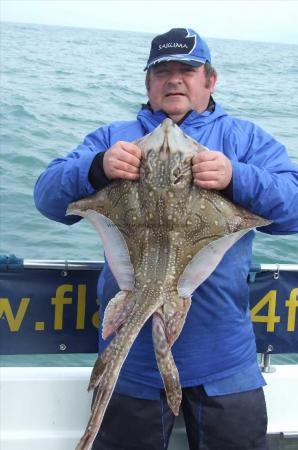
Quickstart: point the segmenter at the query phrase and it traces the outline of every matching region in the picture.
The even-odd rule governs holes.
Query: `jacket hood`
[[[197,113],[199,112],[193,110],[188,114],[185,117],[178,125],[184,130],[195,128],[199,128],[204,126],[218,119],[220,117],[228,115],[219,104],[215,103],[215,107],[213,112],[207,110],[202,113]],[[168,115],[164,111],[160,110],[154,112],[148,107],[143,107],[139,112],[137,116],[138,121],[140,122],[146,133],[153,131]]]

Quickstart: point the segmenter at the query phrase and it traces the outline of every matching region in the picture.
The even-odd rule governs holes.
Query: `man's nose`
[[[170,73],[168,80],[169,83],[178,84],[176,83],[181,83],[183,78],[182,75],[182,73],[178,71],[174,71]]]

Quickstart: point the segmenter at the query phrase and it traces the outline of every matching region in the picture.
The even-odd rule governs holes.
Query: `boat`
[[[102,261],[42,260],[33,260],[17,258],[13,255],[0,256],[0,355],[9,355],[11,360],[17,355],[53,355],[74,354],[94,354],[95,360],[97,350],[98,302],[96,295],[97,277],[103,266]],[[86,391],[92,367],[59,367],[54,364],[50,367],[20,366],[0,366],[0,450],[73,450],[83,432],[90,414],[91,394]],[[271,450],[293,450],[298,448],[298,364],[279,364],[271,361],[278,355],[298,352],[298,264],[261,264],[252,266],[249,276],[251,315],[254,327],[261,368],[267,383],[264,389],[268,411],[268,439]],[[187,450],[188,446],[183,419],[180,415],[176,421],[168,450]]]

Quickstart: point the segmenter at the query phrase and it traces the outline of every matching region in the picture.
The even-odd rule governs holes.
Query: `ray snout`
[[[159,155],[160,159],[165,160],[172,154],[179,153],[177,152],[187,155],[194,156],[197,152],[202,151],[202,146],[184,133],[182,129],[177,125],[176,125],[172,119],[166,118],[154,131],[144,137],[133,142],[142,149],[142,153],[145,160],[149,151]]]
[[[200,145],[195,141],[185,134],[181,128],[177,125],[176,125],[172,119],[166,118],[161,125],[161,130],[163,134],[163,144],[160,150],[160,155],[161,159],[165,159],[165,155],[169,156],[170,154],[181,153],[185,155],[189,155],[194,156],[197,152],[202,150]]]
[[[159,152],[159,156],[161,160],[166,160],[171,154],[175,153],[180,150],[179,149],[176,145],[172,145],[174,135],[176,135],[177,136],[181,134],[181,130],[179,128],[171,119],[167,118],[168,119],[165,119],[161,125],[161,129],[163,136],[163,142]]]

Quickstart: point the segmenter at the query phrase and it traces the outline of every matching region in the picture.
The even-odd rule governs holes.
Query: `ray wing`
[[[119,206],[125,197],[127,190],[127,183],[121,182],[112,183],[94,195],[70,204],[67,210],[67,215],[78,215],[86,219],[96,230],[102,241],[106,257],[112,272],[121,290],[133,290],[135,277],[128,247],[124,234],[119,229],[118,225],[123,227],[123,223],[125,219],[123,210]]]
[[[194,187],[191,200],[189,207],[193,212],[193,227],[189,232],[188,241],[191,241],[194,254],[192,258],[179,278],[177,288],[178,292],[181,297],[187,297],[191,295],[195,289],[207,279],[215,269],[220,262],[227,251],[240,239],[248,232],[256,227],[268,225],[270,222],[262,217],[258,216],[239,206],[234,204],[215,191],[208,191]]]

